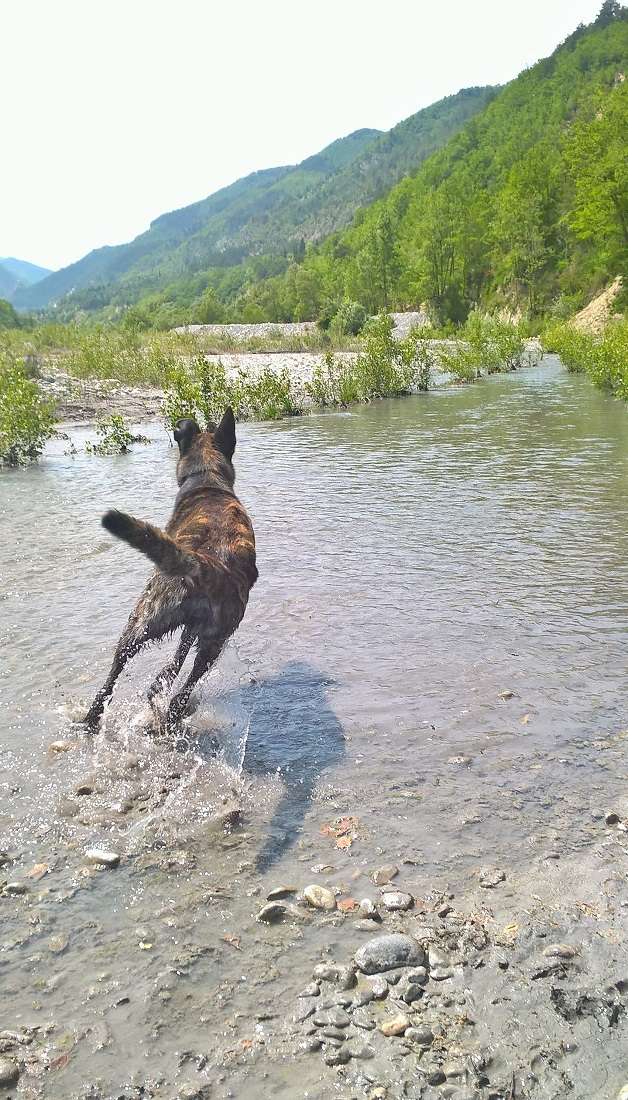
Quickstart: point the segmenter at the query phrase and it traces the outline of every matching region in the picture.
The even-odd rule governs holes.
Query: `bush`
[[[342,303],[342,304],[334,316],[331,325],[332,330],[340,335],[358,335],[363,329],[368,317],[367,311],[361,303],[347,300]]]
[[[600,335],[581,332],[569,324],[552,325],[541,334],[541,341],[545,351],[557,353],[568,370],[587,373],[595,385],[605,389],[622,400],[628,400],[628,320],[612,321]]]
[[[404,341],[393,338],[393,321],[388,315],[383,314],[367,322],[364,331],[364,350],[353,360],[339,360],[331,354],[325,355],[325,363],[315,369],[312,381],[306,388],[314,403],[322,407],[344,405],[356,402],[407,394],[414,388],[425,390],[429,387],[434,358],[429,341],[429,336],[425,330],[414,330]]]
[[[460,341],[453,347],[443,351],[440,356],[442,368],[462,382],[474,381],[484,373],[489,374],[518,368],[531,362],[531,353],[526,351],[525,336],[521,326],[473,311],[459,332]]]
[[[23,365],[6,350],[0,356],[0,461],[7,465],[15,466],[25,464],[39,457],[47,440],[54,434],[54,406],[43,397],[36,382],[27,377]]]
[[[122,416],[114,414],[108,418],[101,420],[96,427],[96,433],[100,438],[99,442],[94,443],[90,441],[85,442],[85,450],[91,454],[103,455],[126,454],[132,445],[138,443],[147,444],[151,442],[145,435],[133,435],[126,426]]]
[[[275,420],[287,416],[299,415],[301,409],[292,388],[287,370],[278,375],[266,368],[255,378],[251,378],[241,371],[228,376],[222,361],[209,361],[200,355],[188,365],[178,364],[169,372],[163,409],[166,422],[171,428],[180,417],[193,416],[203,425],[218,422],[227,406],[231,406],[237,419]]]

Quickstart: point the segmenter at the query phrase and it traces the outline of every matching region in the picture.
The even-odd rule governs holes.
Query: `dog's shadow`
[[[334,681],[319,670],[304,662],[295,661],[287,663],[277,675],[260,680],[238,690],[238,700],[251,717],[243,767],[244,773],[257,776],[278,775],[285,788],[269,824],[269,834],[257,856],[256,869],[262,871],[270,869],[296,841],[317,783],[323,772],[342,759],[346,751],[343,729],[327,698],[328,689]]]

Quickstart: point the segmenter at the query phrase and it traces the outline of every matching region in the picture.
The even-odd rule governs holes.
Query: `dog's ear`
[[[220,423],[216,429],[214,435],[214,446],[230,461],[232,457],[236,446],[235,419],[232,408],[228,407],[225,412]]]
[[[186,454],[196,436],[200,433],[200,429],[195,420],[188,418],[182,418],[177,421],[175,426],[174,435],[175,441],[178,443],[181,457]]]

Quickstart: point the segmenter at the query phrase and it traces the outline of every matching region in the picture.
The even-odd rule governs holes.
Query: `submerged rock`
[[[382,903],[387,910],[392,911],[403,911],[412,907],[413,903],[412,895],[398,891],[387,892],[382,895]]]
[[[332,891],[325,887],[315,884],[313,884],[306,887],[303,892],[303,896],[311,906],[318,909],[330,911],[336,909],[336,898]]]
[[[480,886],[486,889],[493,888],[506,879],[505,872],[497,868],[485,868],[480,871],[479,882]]]
[[[424,952],[417,942],[408,935],[394,933],[387,935],[379,936],[371,940],[358,950],[355,955],[355,963],[362,972],[368,975],[376,974],[406,966],[421,966],[424,961]]]
[[[384,885],[389,882],[399,873],[399,868],[395,865],[391,864],[389,865],[385,865],[375,870],[372,875],[373,882],[379,886]]]
[[[2,1087],[14,1084],[19,1079],[19,1069],[16,1063],[7,1058],[0,1056],[0,1087]]]
[[[278,902],[272,902],[263,906],[257,915],[256,920],[263,923],[276,923],[285,920],[289,914],[289,910],[287,906]]]
[[[110,850],[93,848],[86,851],[85,855],[88,862],[95,865],[108,868],[115,868],[120,862],[120,855],[114,851]]]
[[[385,1021],[380,1025],[380,1029],[383,1034],[388,1037],[393,1036],[403,1035],[410,1025],[410,1020],[402,1013]]]

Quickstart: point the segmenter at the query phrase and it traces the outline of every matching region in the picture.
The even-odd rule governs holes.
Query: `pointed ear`
[[[196,436],[200,433],[200,429],[195,420],[188,418],[182,418],[177,421],[175,426],[174,435],[175,441],[178,443],[181,457],[186,454]]]
[[[225,412],[220,423],[216,429],[214,435],[214,445],[229,461],[232,457],[236,446],[235,419],[232,408],[228,407]]]

